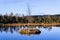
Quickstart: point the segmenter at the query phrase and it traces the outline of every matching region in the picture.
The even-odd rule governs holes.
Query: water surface
[[[37,27],[32,27],[38,29],[42,32],[39,34],[29,34],[31,35],[25,34],[20,34],[19,31],[20,30],[24,28],[28,28],[26,27],[0,27],[0,40],[60,40],[60,27],[56,26],[57,27],[51,26],[53,27],[44,27],[40,26],[42,27],[35,26]]]

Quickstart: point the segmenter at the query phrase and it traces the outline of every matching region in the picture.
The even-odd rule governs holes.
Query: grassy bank
[[[13,23],[11,24],[0,24],[0,26],[60,26],[60,23]]]

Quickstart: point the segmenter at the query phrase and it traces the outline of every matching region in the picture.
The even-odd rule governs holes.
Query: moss
[[[35,34],[40,33],[40,30],[36,29],[24,29],[20,30],[20,33],[23,34]]]

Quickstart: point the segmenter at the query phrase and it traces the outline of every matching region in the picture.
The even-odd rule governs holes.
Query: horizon
[[[9,15],[11,11],[12,12],[15,14],[17,13],[20,14],[28,15],[28,11],[27,2],[29,4],[31,12],[31,15],[51,15],[60,14],[60,5],[59,7],[60,3],[60,0],[0,0],[0,13],[2,14],[6,14],[6,11]]]

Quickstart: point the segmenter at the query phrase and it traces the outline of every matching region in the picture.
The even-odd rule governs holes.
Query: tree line
[[[60,23],[60,15],[37,15],[25,16],[20,16],[22,17],[16,16],[12,16],[12,13],[10,16],[4,15],[0,15],[0,23],[6,24],[9,23]]]

